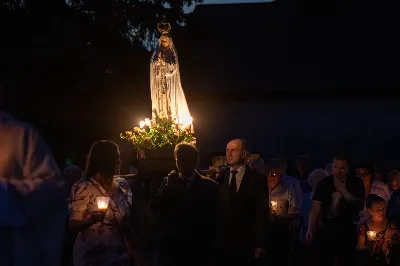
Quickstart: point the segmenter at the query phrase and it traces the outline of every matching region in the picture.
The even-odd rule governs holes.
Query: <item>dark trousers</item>
[[[266,238],[267,247],[266,250],[266,261],[268,261],[268,265],[275,266],[273,265],[286,266],[290,263],[289,262],[290,256],[293,256],[292,252],[292,246],[294,238],[293,231],[291,230],[290,223],[286,221],[278,221],[275,223],[268,225],[269,231]]]
[[[321,230],[321,261],[320,265],[334,266],[336,260],[338,266],[354,266],[355,260],[355,255],[357,239],[357,225],[350,222],[340,222],[335,219],[327,219],[324,224]]]
[[[223,266],[227,265],[232,266],[254,266],[256,261],[255,258],[255,249],[249,248],[229,248],[231,249],[227,249],[219,250],[217,253],[217,266]]]

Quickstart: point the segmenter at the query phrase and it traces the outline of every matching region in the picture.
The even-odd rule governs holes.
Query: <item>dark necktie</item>
[[[232,199],[235,195],[237,191],[236,174],[237,176],[238,171],[234,170],[232,170],[231,173],[232,175],[229,188],[230,192],[230,196]]]

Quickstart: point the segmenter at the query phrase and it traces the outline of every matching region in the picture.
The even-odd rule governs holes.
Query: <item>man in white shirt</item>
[[[62,242],[65,230],[66,212],[66,187],[55,161],[49,149],[37,131],[30,125],[19,121],[7,114],[0,111],[0,235],[0,266],[57,266],[61,264]]]

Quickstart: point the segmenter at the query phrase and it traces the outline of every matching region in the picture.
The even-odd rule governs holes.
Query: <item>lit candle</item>
[[[376,232],[374,231],[369,231],[367,232],[368,240],[372,241],[375,240],[376,236]]]
[[[278,210],[277,209],[277,203],[279,202],[275,201],[271,201],[271,209],[274,211]]]
[[[108,207],[109,201],[109,197],[98,197],[96,198],[97,202],[97,205],[99,210],[101,211],[105,211]]]

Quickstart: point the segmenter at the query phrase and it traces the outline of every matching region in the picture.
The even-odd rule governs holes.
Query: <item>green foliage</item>
[[[187,142],[194,142],[195,138],[191,131],[191,126],[186,126],[171,119],[158,117],[152,120],[147,119],[142,123],[146,124],[141,128],[135,126],[132,130],[128,130],[124,133],[120,133],[120,137],[127,140],[133,144],[136,149],[142,148],[147,149],[155,149],[165,147],[173,147],[177,144],[184,141]]]
[[[6,11],[15,13],[19,13],[23,12],[31,18],[40,15],[39,18],[46,15],[61,18],[56,20],[45,20],[49,23],[55,23],[55,25],[48,25],[52,28],[62,26],[61,31],[72,20],[76,21],[80,25],[86,27],[85,34],[89,34],[85,40],[100,46],[99,41],[106,42],[113,42],[109,38],[118,36],[133,43],[140,42],[145,45],[149,49],[154,39],[156,32],[156,24],[162,20],[168,21],[173,25],[182,25],[185,21],[184,7],[193,5],[202,2],[202,0],[28,0],[4,0],[0,7],[0,11]]]

